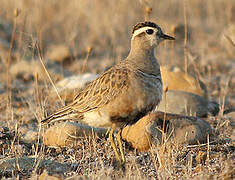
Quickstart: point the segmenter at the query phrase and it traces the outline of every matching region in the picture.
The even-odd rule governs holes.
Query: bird
[[[155,23],[150,21],[144,21],[136,24],[133,28],[132,32],[130,52],[126,58],[104,72],[96,79],[85,86],[75,97],[72,103],[65,106],[41,121],[42,125],[49,124],[53,122],[64,120],[75,120],[93,127],[110,127],[109,140],[114,151],[117,160],[120,164],[124,164],[126,162],[122,146],[121,135],[122,129],[127,125],[134,124],[141,118],[155,109],[156,106],[158,105],[162,98],[163,88],[159,63],[158,62],[154,54],[155,48],[164,40],[174,40],[175,38],[168,35],[164,34],[160,27]],[[117,130],[117,134],[116,137],[119,148],[119,153],[112,134]]]

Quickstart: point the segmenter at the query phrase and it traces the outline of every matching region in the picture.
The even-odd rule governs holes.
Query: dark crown
[[[148,21],[144,21],[146,22],[141,22],[135,25],[133,29],[132,34],[137,30],[143,27],[149,27],[158,28],[158,27],[155,23]]]

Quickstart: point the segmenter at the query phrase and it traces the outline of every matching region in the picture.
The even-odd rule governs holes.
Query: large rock
[[[196,144],[199,142],[206,142],[208,135],[212,136],[212,130],[210,124],[206,121],[195,117],[176,115],[178,114],[166,114],[165,116],[163,112],[155,112],[145,116],[141,119],[135,124],[131,126],[128,126],[123,129],[122,135],[123,139],[124,139],[131,143],[133,147],[140,151],[144,151],[149,149],[152,144],[161,145],[162,141],[162,132],[164,121],[165,117],[165,128],[164,132],[165,138],[164,142],[168,143],[189,144]]]
[[[168,90],[166,93],[166,97],[164,94],[162,100],[159,105],[156,109],[157,110],[165,112],[186,115],[191,115],[199,117],[207,117],[208,115],[212,115],[214,116],[218,114],[219,110],[219,104],[213,101],[210,101],[205,98],[192,93],[181,91],[172,90]]]
[[[165,134],[167,141],[165,142],[172,142],[180,144],[196,144],[199,142],[205,142],[207,139],[207,134],[212,135],[212,130],[209,123],[204,120],[194,117],[184,116],[173,114],[166,114],[165,125]],[[139,151],[146,151],[153,145],[161,145],[162,141],[162,133],[164,118],[164,112],[155,112],[145,116],[136,123],[125,127],[122,132],[122,138],[131,144],[133,148],[137,149]],[[76,144],[79,139],[86,135],[93,135],[94,131],[98,136],[103,136],[108,130],[104,128],[96,128],[76,123],[64,122],[53,126],[46,130],[44,134],[43,139],[44,144],[48,146],[59,147],[72,146]]]
[[[92,135],[95,131],[98,135],[102,136],[108,130],[104,128],[94,128],[87,125],[77,123],[73,122],[64,122],[55,125],[46,130],[44,134],[43,132],[43,143],[48,146],[53,147],[71,147],[75,145],[78,140],[86,135]]]
[[[195,94],[201,96],[206,96],[205,91],[207,90],[203,90],[200,84],[199,80],[198,80],[186,73],[181,71],[171,71],[168,67],[162,66],[161,69],[161,73],[164,87],[168,87],[168,90],[178,90],[187,92]]]

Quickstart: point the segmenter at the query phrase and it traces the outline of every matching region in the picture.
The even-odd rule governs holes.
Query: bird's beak
[[[161,38],[169,40],[175,40],[175,38],[165,34],[163,34],[162,33]]]

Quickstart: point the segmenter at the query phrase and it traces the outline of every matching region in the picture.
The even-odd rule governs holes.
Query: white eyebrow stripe
[[[132,36],[132,41],[134,38],[134,37],[142,33],[143,32],[144,32],[148,29],[156,30],[154,29],[156,28],[150,27],[143,27],[135,31],[134,32]]]

